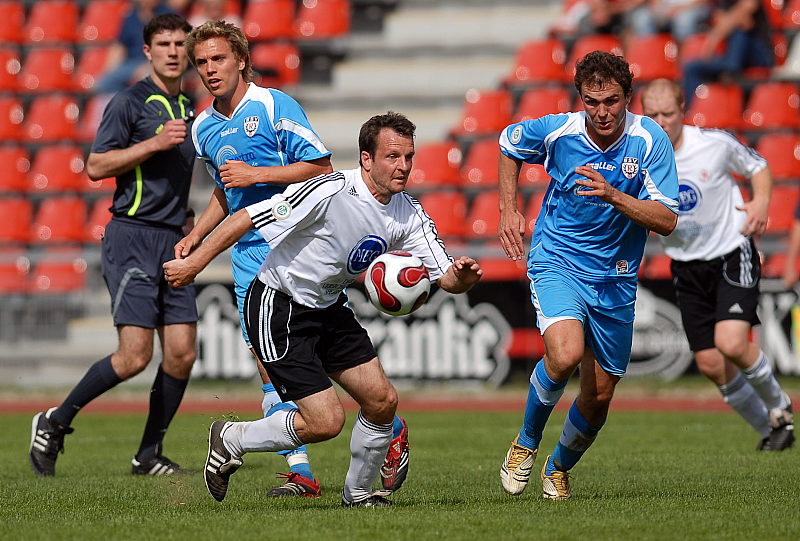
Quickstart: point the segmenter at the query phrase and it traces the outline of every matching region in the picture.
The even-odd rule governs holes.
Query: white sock
[[[282,402],[279,395],[275,390],[264,392],[264,396],[262,400],[261,408],[264,416],[266,416],[270,409],[276,404]]]
[[[767,408],[752,386],[747,382],[740,372],[733,380],[726,384],[718,387],[726,403],[735,411],[763,437],[770,435],[770,425]]]
[[[785,409],[788,405],[785,395],[775,377],[770,364],[766,356],[762,351],[754,364],[747,369],[743,371],[744,376],[761,398],[768,409]]]
[[[372,494],[372,487],[378,476],[392,438],[392,423],[386,424],[377,424],[365,419],[360,410],[353,429],[350,443],[351,457],[349,468],[346,477],[343,492],[343,498],[349,502],[361,501]]]
[[[240,457],[246,452],[257,451],[278,451],[294,449],[303,444],[294,429],[294,417],[297,413],[298,409],[288,409],[286,410],[278,410],[268,417],[249,422],[236,422],[224,433],[223,440],[228,450],[234,455]]]

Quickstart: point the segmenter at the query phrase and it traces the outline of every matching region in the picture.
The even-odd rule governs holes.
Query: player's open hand
[[[618,191],[606,181],[602,174],[590,166],[584,165],[576,168],[574,172],[586,178],[577,178],[575,183],[590,189],[586,190],[578,190],[577,195],[585,197],[593,196],[597,197],[606,202],[611,203]]]
[[[500,219],[498,229],[498,235],[502,246],[507,256],[513,260],[520,260],[524,257],[523,238],[526,227],[526,222],[524,216],[516,209],[509,209],[500,211]]]
[[[183,143],[187,135],[186,122],[182,119],[176,119],[165,122],[160,132],[152,138],[159,151],[167,150],[179,144]]]
[[[244,162],[236,160],[228,160],[219,168],[221,181],[226,189],[233,188],[240,188],[254,185],[258,183],[257,169]]]
[[[198,273],[203,269],[197,268],[191,264],[189,259],[177,259],[168,261],[163,264],[164,276],[167,282],[173,287],[182,287],[191,284]]]
[[[759,235],[764,233],[767,225],[768,211],[768,201],[754,199],[736,207],[740,211],[745,211],[747,215],[745,222],[740,230],[741,234],[748,236]]]

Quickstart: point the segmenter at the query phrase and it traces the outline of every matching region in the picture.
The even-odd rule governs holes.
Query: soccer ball
[[[427,300],[430,290],[430,278],[427,270],[420,258],[409,253],[400,251],[392,251],[379,256],[371,263],[366,272],[365,279],[365,286],[370,301],[378,310],[393,316],[407,315],[419,308]]]

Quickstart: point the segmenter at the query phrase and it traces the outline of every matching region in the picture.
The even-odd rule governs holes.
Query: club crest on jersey
[[[288,201],[284,200],[278,202],[273,205],[272,210],[272,214],[275,219],[279,221],[287,218],[291,215],[292,209],[292,205]]]
[[[260,120],[259,116],[249,116],[244,119],[244,131],[248,137],[252,137],[256,132],[259,126]]]
[[[361,239],[351,251],[347,260],[347,269],[350,274],[357,275],[364,271],[375,258],[387,251],[388,243],[380,237],[375,235],[367,235]]]
[[[518,144],[521,140],[522,132],[523,131],[522,126],[518,125],[516,126],[515,126],[511,133],[509,138],[512,143],[514,144]]]
[[[639,167],[638,158],[632,157],[624,157],[621,168],[623,173],[626,178],[631,179],[636,176],[639,171]]]

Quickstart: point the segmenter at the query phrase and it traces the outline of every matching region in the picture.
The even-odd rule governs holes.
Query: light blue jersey
[[[673,148],[665,132],[651,119],[627,112],[623,134],[604,152],[591,140],[586,131],[586,112],[577,112],[547,116],[508,126],[500,135],[500,148],[505,155],[531,163],[542,164],[552,178],[536,223],[528,260],[528,267],[559,268],[584,280],[597,281],[635,280],[648,234],[647,229],[635,223],[611,205],[595,197],[581,197],[575,192],[588,189],[574,183],[580,176],[574,171],[577,166],[592,165],[614,188],[639,199],[659,201],[677,214],[678,183]]]
[[[304,110],[293,98],[278,90],[259,87],[251,82],[243,98],[229,118],[215,110],[212,105],[200,114],[192,126],[192,137],[198,157],[202,158],[209,172],[219,187],[224,190],[230,215],[247,206],[267,199],[284,190],[284,185],[262,183],[243,188],[225,188],[221,181],[219,169],[228,160],[243,161],[254,167],[281,166],[303,161],[312,161],[331,154],[311,127]],[[252,230],[245,234],[233,249],[231,254],[235,290],[245,341],[249,344],[243,321],[243,305],[246,292],[270,248],[258,231]]]

